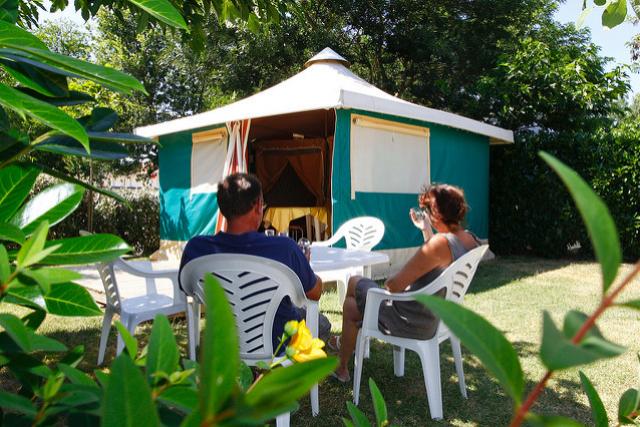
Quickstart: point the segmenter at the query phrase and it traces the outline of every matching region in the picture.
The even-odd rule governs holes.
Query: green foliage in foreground
[[[3,409],[2,421],[8,425],[40,425],[63,419],[66,425],[131,425],[141,423],[145,425],[259,425],[281,413],[293,410],[297,407],[296,401],[308,392],[312,385],[328,375],[336,366],[335,358],[318,359],[302,364],[272,370],[247,389],[242,388],[237,339],[232,313],[223,290],[211,275],[205,277],[205,298],[208,306],[206,322],[208,326],[202,343],[201,365],[189,360],[179,361],[179,352],[172,329],[166,317],[159,315],[155,318],[148,345],[140,350],[136,339],[119,323],[118,328],[126,343],[125,351],[113,361],[109,372],[95,371],[95,379],[76,368],[83,358],[83,350],[80,346],[69,351],[61,342],[38,335],[34,331],[44,318],[44,311],[35,311],[22,318],[7,314],[0,314],[0,325],[5,329],[0,334],[0,360],[23,385],[19,395],[0,390],[0,405]],[[88,314],[79,305],[61,314],[76,315]],[[55,364],[44,364],[42,357],[43,351],[56,360]],[[30,249],[26,259],[37,259],[44,250],[34,251]],[[70,301],[80,303],[80,297]]]
[[[514,402],[514,414],[511,425],[518,426],[526,419],[534,425],[549,426],[563,425],[570,426],[582,425],[567,418],[546,415],[540,416],[531,412],[531,407],[554,372],[591,363],[604,358],[616,357],[624,352],[625,348],[605,339],[596,324],[601,314],[617,302],[616,297],[640,271],[640,261],[633,271],[612,288],[621,262],[621,251],[616,228],[605,204],[577,173],[549,154],[543,152],[539,155],[560,177],[569,190],[589,232],[602,272],[602,288],[600,304],[591,316],[575,310],[566,313],[562,330],[557,327],[547,312],[543,312],[543,332],[539,355],[548,372],[527,397],[523,396],[524,375],[516,351],[499,330],[480,316],[466,308],[432,296],[422,296],[418,299],[440,317],[469,350],[477,356],[485,366],[496,378]],[[618,424],[637,424],[640,420],[640,389],[630,388],[619,399]],[[599,396],[589,379],[581,371],[580,378],[592,408],[594,421],[597,426],[607,426],[609,419]],[[639,309],[640,303],[636,300],[619,303],[624,307]]]

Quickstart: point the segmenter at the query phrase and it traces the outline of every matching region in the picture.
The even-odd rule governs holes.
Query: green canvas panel
[[[487,137],[422,121],[358,110],[347,110],[341,109],[336,111],[336,134],[334,140],[332,186],[333,233],[343,223],[356,216],[369,215],[380,218],[386,225],[385,236],[376,249],[390,249],[416,246],[421,243],[421,237],[409,219],[408,212],[410,208],[417,205],[417,194],[355,193],[355,200],[351,200],[350,157],[350,146],[351,114],[355,113],[398,122],[428,127],[430,132],[431,181],[459,185],[464,189],[467,201],[471,209],[467,218],[469,228],[482,238],[488,237],[489,141]]]
[[[165,240],[172,240],[185,241],[196,235],[211,234],[215,231],[218,210],[216,193],[207,193],[190,195],[191,175],[192,133],[201,129],[163,136],[160,138],[159,163],[160,175],[159,179],[160,211],[160,239]]]

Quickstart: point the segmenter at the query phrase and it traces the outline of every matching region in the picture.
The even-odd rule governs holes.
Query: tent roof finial
[[[304,65],[305,68],[317,63],[337,63],[342,65],[348,68],[351,64],[347,60],[330,48],[326,46],[326,48],[308,60]]]

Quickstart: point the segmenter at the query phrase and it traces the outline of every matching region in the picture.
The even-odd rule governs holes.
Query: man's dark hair
[[[236,173],[226,177],[218,185],[217,199],[219,208],[223,216],[228,220],[245,214],[250,211],[260,198],[262,194],[262,187],[260,182],[255,175],[243,173]]]

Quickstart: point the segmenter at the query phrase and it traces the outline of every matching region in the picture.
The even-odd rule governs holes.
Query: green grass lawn
[[[542,310],[548,310],[556,322],[561,324],[564,313],[573,308],[589,313],[596,307],[601,289],[599,269],[595,263],[577,263],[526,258],[503,258],[481,264],[466,299],[466,305],[486,318],[507,335],[519,354],[526,378],[526,387],[529,391],[543,375],[544,370],[537,356],[541,334]],[[474,356],[463,350],[469,399],[464,401],[460,395],[449,345],[445,343],[441,349],[441,363],[444,413],[445,419],[436,423],[430,419],[420,364],[415,354],[408,352],[404,378],[394,378],[391,347],[373,341],[370,360],[365,360],[360,408],[373,417],[373,409],[367,385],[369,376],[375,379],[386,399],[392,424],[411,426],[438,425],[473,426],[498,426],[508,424],[512,410],[512,402]],[[640,351],[640,314],[626,309],[612,309],[606,313],[599,324],[606,337],[615,342],[628,346],[628,351],[619,358],[602,361],[582,368],[598,390],[611,419],[616,419],[618,398],[628,387],[637,387],[640,382],[640,365],[636,356]],[[588,425],[592,424],[588,402],[581,388],[577,368],[554,376],[534,408],[539,413],[559,414],[574,418]],[[79,368],[89,371],[95,370],[101,318],[64,318],[49,315],[40,331],[71,346],[85,344],[86,357]],[[345,402],[352,399],[352,388],[328,379],[320,385],[320,417],[311,417],[309,399],[300,400],[300,409],[292,418],[292,425],[309,426],[341,425],[341,417],[347,417]],[[341,312],[335,292],[327,292],[321,302],[321,309],[331,320],[334,332],[340,332]],[[186,330],[183,319],[172,319],[181,349],[186,353]],[[622,300],[640,297],[640,281],[636,280],[622,296]],[[112,333],[107,352],[107,363],[113,358],[116,336]],[[150,330],[150,325],[143,325],[137,329],[137,335],[143,343]],[[13,310],[11,306],[4,304],[2,310]]]

